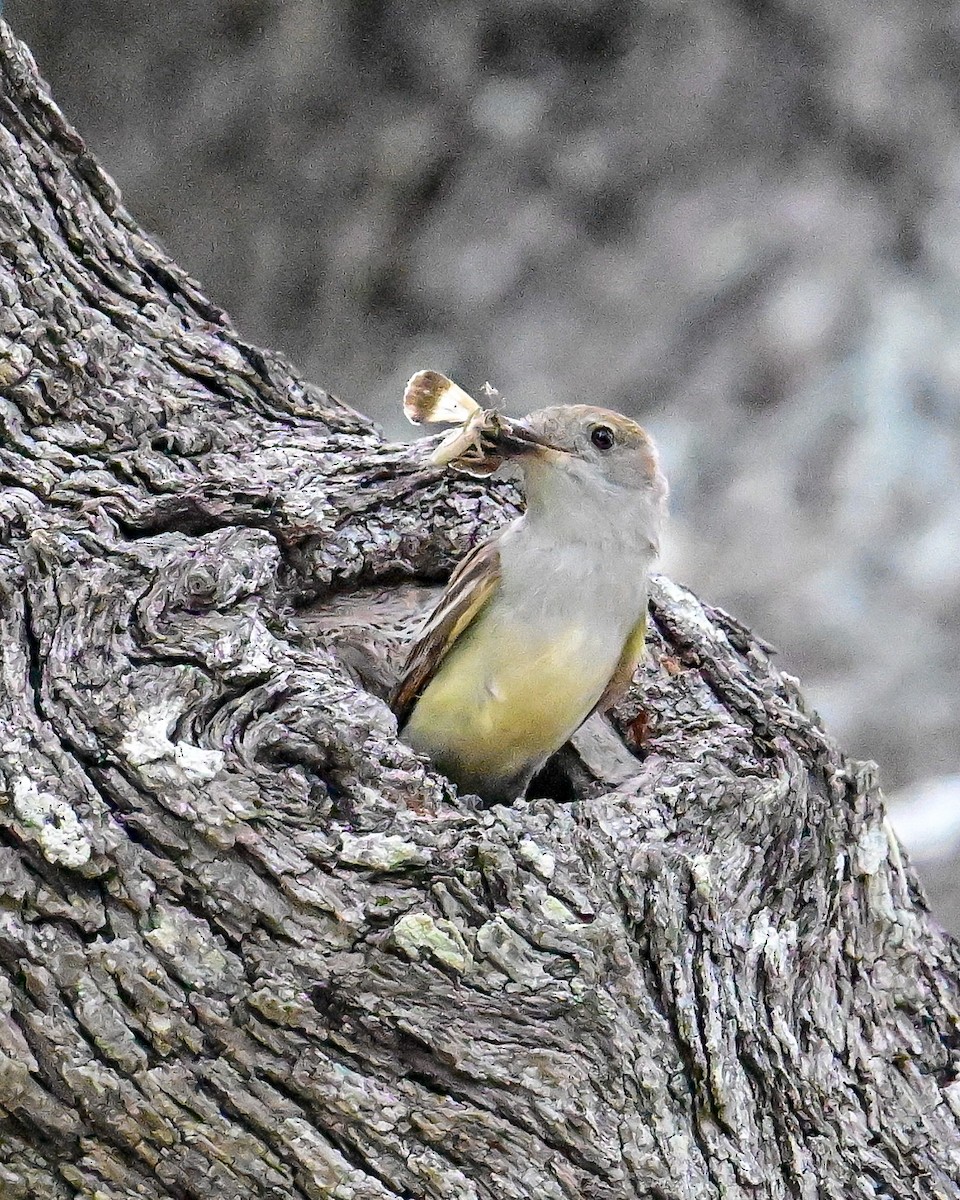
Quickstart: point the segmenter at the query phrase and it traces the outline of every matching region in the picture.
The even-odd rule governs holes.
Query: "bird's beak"
[[[485,440],[489,440],[498,451],[506,456],[516,457],[537,454],[547,451],[563,453],[562,448],[555,445],[536,433],[523,421],[502,416],[498,414],[495,431],[486,434]]]
[[[450,466],[478,477],[488,476],[509,460],[538,458],[549,459],[565,452],[538,434],[523,421],[506,417],[493,410],[477,409],[462,426],[448,433],[432,453],[431,460],[437,466]]]

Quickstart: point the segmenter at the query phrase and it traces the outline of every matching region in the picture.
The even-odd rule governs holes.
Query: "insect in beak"
[[[531,429],[525,422],[503,416],[494,407],[484,408],[453,381],[436,371],[422,370],[410,378],[404,394],[404,413],[413,424],[436,423],[457,425],[438,444],[431,455],[431,462],[438,466],[450,466],[480,477],[492,474],[506,459],[548,452],[565,453]],[[487,386],[487,395],[492,398],[498,394]]]

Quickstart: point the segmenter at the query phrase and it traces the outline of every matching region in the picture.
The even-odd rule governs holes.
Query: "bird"
[[[482,440],[474,439],[465,458],[480,476],[507,463],[519,468],[526,502],[524,514],[470,552],[459,564],[411,648],[391,700],[400,738],[464,791],[489,804],[511,802],[524,794],[536,773],[594,712],[610,709],[627,689],[644,651],[649,573],[658,555],[669,490],[652,437],[638,424],[622,414],[583,403],[546,407],[520,420],[487,412]],[[465,391],[438,372],[418,372],[408,384],[406,410],[411,419],[462,419],[466,428],[477,427],[480,408]]]

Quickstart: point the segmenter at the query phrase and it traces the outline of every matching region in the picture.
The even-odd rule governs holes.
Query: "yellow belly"
[[[596,633],[577,623],[543,635],[505,626],[495,613],[482,615],[458,640],[414,708],[402,734],[407,743],[429,756],[438,767],[462,786],[495,797],[514,780],[527,777],[571,736],[595,706],[616,666],[620,648],[597,645]]]

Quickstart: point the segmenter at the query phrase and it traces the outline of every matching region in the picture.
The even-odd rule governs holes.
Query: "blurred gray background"
[[[746,4],[713,0],[434,0],[420,3],[277,0],[6,2],[5,16],[32,48],[61,105],[122,188],[129,208],[230,313],[249,340],[281,349],[309,376],[405,437],[399,404],[405,378],[421,366],[442,369],[472,390],[492,380],[514,413],[553,402],[599,402],[638,417],[659,437],[673,485],[673,519],[666,569],[770,638],[850,753],[879,761],[899,831],[926,873],[936,909],[960,930],[960,213],[960,6],[928,0],[789,0]]]

